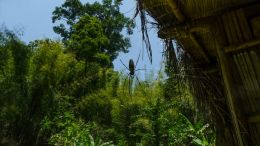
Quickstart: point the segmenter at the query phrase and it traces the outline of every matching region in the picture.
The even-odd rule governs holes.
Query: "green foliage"
[[[79,22],[78,22],[74,25],[73,26],[72,30],[73,32],[69,41],[69,49],[76,54],[77,58],[80,59],[90,62],[97,62],[102,65],[104,66],[108,66],[110,64],[109,60],[109,56],[103,51],[102,50],[103,46],[106,46],[109,42],[108,38],[103,34],[101,23],[96,17],[84,16],[80,18]]]
[[[179,113],[178,116],[177,120],[174,123],[175,126],[169,130],[169,134],[171,138],[170,144],[173,145],[179,146],[180,145],[189,145],[193,144],[201,146],[210,146],[214,145],[214,132],[207,128],[209,128],[209,124],[203,124],[202,120],[198,122],[193,124],[188,118],[183,115],[184,114]]]
[[[69,113],[65,112],[63,116],[58,117],[53,124],[56,124],[61,131],[52,135],[49,140],[49,144],[57,146],[71,145],[82,146],[112,146],[112,142],[103,142],[98,136],[95,140],[93,137],[90,133],[90,126],[92,125],[89,125],[80,120],[74,118],[72,113]],[[47,128],[50,124],[48,121],[44,121],[44,123],[43,127]]]
[[[1,90],[0,98],[2,102],[0,106],[1,114],[1,124],[2,132],[0,134],[4,139],[13,139],[20,145],[33,145],[42,143],[55,132],[51,131],[44,134],[46,135],[41,134],[42,130],[41,125],[43,119],[47,116],[52,120],[54,115],[66,105],[76,105],[77,100],[88,95],[105,86],[101,81],[105,78],[102,75],[102,70],[99,64],[95,62],[86,63],[76,59],[74,54],[69,53],[65,53],[66,48],[59,42],[48,40],[42,40],[31,42],[28,46],[19,41],[14,34],[7,34],[1,31],[1,37],[0,54],[3,58],[0,63],[0,92]],[[67,108],[62,111],[64,112],[68,111],[73,113],[74,110]],[[68,100],[64,101],[62,97],[68,97]],[[53,128],[57,130],[60,128]]]
[[[110,126],[110,125],[112,121],[110,112],[112,107],[108,96],[104,91],[99,91],[98,93],[94,93],[90,95],[83,98],[82,99],[78,104],[79,111],[86,121],[94,121],[100,124],[107,125],[105,126]]]
[[[127,146],[144,145],[152,145],[156,146],[165,145],[173,145],[210,146],[214,145],[215,140],[215,136],[211,126],[204,121],[201,115],[197,113],[190,94],[185,85],[181,88],[173,74],[168,74],[167,80],[162,74],[158,80],[153,80],[153,73],[147,75],[146,80],[140,83],[134,82],[133,88],[133,92],[130,96],[123,85],[124,79],[119,73],[108,67],[111,62],[112,55],[106,51],[102,51],[102,47],[110,44],[111,39],[105,33],[103,21],[108,21],[107,19],[101,20],[101,14],[110,13],[110,10],[101,10],[101,8],[112,7],[112,1],[105,0],[102,5],[98,3],[84,5],[76,1],[65,1],[66,8],[72,8],[70,5],[78,5],[69,10],[75,13],[81,13],[75,8],[84,9],[84,7],[95,16],[87,15],[67,15],[76,22],[71,22],[71,33],[66,45],[60,42],[47,39],[34,41],[27,45],[23,43],[12,33],[0,32],[0,74],[0,99],[2,104],[0,106],[0,140],[3,145],[86,145],[94,146],[109,145]],[[117,2],[114,9],[120,5]],[[63,9],[64,5],[59,10]],[[95,12],[98,10],[102,12]],[[63,17],[63,15],[56,18]]]
[[[56,22],[60,22],[60,24],[54,27],[54,31],[59,34],[60,34],[63,39],[65,43],[73,38],[74,39],[80,39],[80,41],[73,43],[84,43],[78,45],[86,46],[86,40],[84,37],[89,38],[87,37],[94,38],[99,38],[92,35],[97,32],[92,30],[96,25],[98,29],[99,27],[98,34],[104,35],[104,38],[102,35],[102,41],[106,40],[104,44],[99,44],[99,47],[93,49],[100,49],[99,55],[106,54],[106,58],[104,55],[98,57],[105,60],[108,56],[111,62],[117,57],[119,52],[127,52],[129,47],[130,47],[129,38],[123,36],[121,33],[124,29],[127,29],[128,34],[132,34],[132,30],[134,26],[133,22],[128,18],[121,13],[119,8],[121,4],[118,0],[103,0],[102,3],[96,2],[92,4],[89,3],[83,4],[78,0],[66,0],[62,6],[58,7],[54,10],[52,19],[54,23]],[[82,32],[79,37],[75,37],[76,32]],[[92,33],[85,35],[85,30],[89,30],[87,31]],[[112,62],[108,65],[112,66]],[[62,23],[66,22],[66,24]],[[97,23],[102,22],[99,24]]]
[[[88,145],[90,143],[90,139],[88,133],[89,133],[88,128],[84,127],[86,125],[75,124],[77,123],[71,123],[73,124],[69,125],[59,133],[55,134],[56,135],[51,136],[50,141],[49,143],[53,145],[59,146],[68,145],[79,145],[77,146],[84,145]]]
[[[24,99],[26,99],[28,95],[28,91],[27,89],[28,85],[27,81],[28,61],[28,56],[30,55],[30,51],[25,44],[20,41],[12,32],[7,30],[3,30],[0,34],[0,54],[1,58],[0,65],[0,98],[1,102],[0,109],[1,114],[0,115],[0,127],[3,132],[0,133],[0,136],[11,141],[18,140],[11,138],[12,140],[8,139],[9,135],[15,135],[17,139],[19,136],[21,131],[20,129],[22,125],[22,116],[24,112],[23,107],[27,105]]]

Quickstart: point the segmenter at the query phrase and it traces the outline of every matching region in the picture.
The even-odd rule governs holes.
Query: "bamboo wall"
[[[232,90],[236,106],[236,112],[240,128],[240,134],[243,139],[244,145],[249,145],[249,141],[254,145],[260,145],[260,79],[259,81],[260,74],[260,57],[259,53],[260,43],[260,39],[254,33],[257,28],[255,28],[254,23],[258,23],[259,26],[260,22],[252,22],[255,20],[260,18],[258,15],[247,14],[247,9],[241,9],[233,11],[229,12],[222,16],[222,24],[224,27],[224,33],[226,37],[227,42],[225,43],[228,45],[223,47],[223,51],[224,51],[228,60],[227,64],[229,68],[229,73],[232,77],[229,81],[232,87]],[[227,76],[225,73],[223,76]]]
[[[207,68],[215,68],[222,78],[218,79],[224,84],[216,87],[221,89],[223,93],[223,98],[218,97],[226,103],[222,105],[216,102],[216,105],[226,111],[228,116],[224,116],[224,122],[222,115],[216,114],[214,118],[216,122],[217,134],[217,145],[224,146],[224,145],[255,146],[260,146],[260,0],[142,0],[145,10],[159,23],[159,29],[158,36],[164,39],[173,39],[183,45],[183,49],[190,55],[202,70],[207,70]],[[210,76],[210,72],[207,76]],[[216,77],[219,75],[213,75]]]

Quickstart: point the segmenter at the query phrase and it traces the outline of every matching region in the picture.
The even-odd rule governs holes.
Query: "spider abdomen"
[[[129,61],[129,67],[130,75],[134,75],[135,73],[135,67],[134,62],[131,58]]]

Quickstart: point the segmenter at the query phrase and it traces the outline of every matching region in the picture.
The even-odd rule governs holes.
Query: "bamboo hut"
[[[260,48],[260,0],[137,0],[137,9],[140,13],[142,24],[143,37],[148,45],[150,51],[149,38],[147,34],[147,23],[146,14],[148,14],[157,22],[158,36],[166,41],[166,52],[168,52],[168,62],[172,62],[171,65],[173,69],[178,70],[178,65],[185,64],[181,71],[185,74],[190,85],[191,90],[198,102],[201,108],[210,118],[215,126],[217,134],[216,137],[216,145],[221,146],[230,146],[234,145],[243,146],[260,146]],[[201,78],[192,78],[195,76]]]

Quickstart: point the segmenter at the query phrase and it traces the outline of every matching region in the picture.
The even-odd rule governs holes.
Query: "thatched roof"
[[[143,3],[144,7],[160,24],[167,23],[168,23],[170,18],[178,21],[173,21],[176,23],[180,23],[180,21],[185,21],[185,18],[189,20],[194,20],[202,18],[205,18],[210,16],[219,15],[233,9],[239,8],[242,6],[253,4],[259,2],[256,0],[138,0]],[[166,22],[165,20],[166,17]]]
[[[209,63],[215,60],[216,48],[214,48],[213,40],[215,34],[211,30],[216,22],[215,18],[220,16],[228,11],[239,8],[242,6],[253,4],[258,2],[258,0],[139,0],[140,4],[144,10],[154,18],[159,25],[159,29],[158,36],[164,39],[174,39],[179,40],[187,51],[188,52],[193,55],[194,59],[197,60],[197,63]]]
[[[211,116],[216,123],[217,133],[217,145],[260,145],[260,70],[260,1],[258,0],[137,0],[138,4],[137,8],[141,14],[142,28],[146,42],[150,42],[146,32],[147,24],[146,13],[152,16],[158,25],[158,37],[165,39],[168,55],[168,62],[172,62],[171,65],[175,70],[179,64],[185,65],[180,68],[185,70],[183,76],[188,76],[187,80],[190,85],[194,95],[204,109],[209,108]],[[172,41],[176,42],[177,49],[182,48],[181,54],[176,54],[176,48],[172,50],[173,46]],[[195,76],[197,78],[190,78]]]

